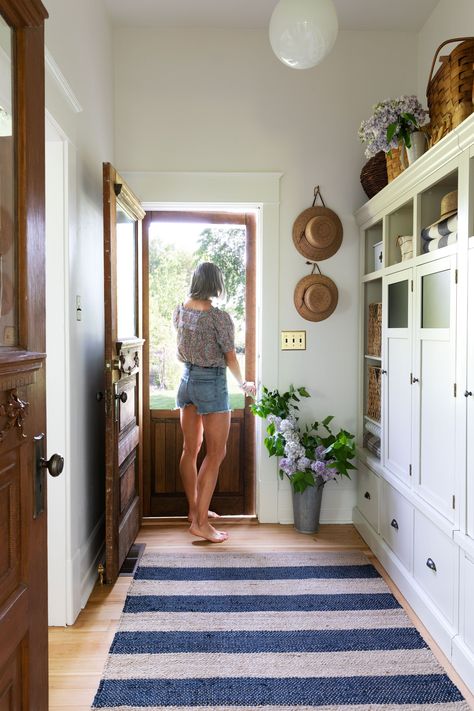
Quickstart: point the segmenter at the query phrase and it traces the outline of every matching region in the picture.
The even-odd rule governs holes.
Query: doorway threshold
[[[189,523],[186,516],[170,516],[166,517],[144,517],[141,523],[143,527],[147,526],[174,525],[182,525],[186,523]],[[212,521],[219,525],[226,524],[224,525],[241,524],[253,524],[258,525],[258,519],[256,515],[222,515]]]

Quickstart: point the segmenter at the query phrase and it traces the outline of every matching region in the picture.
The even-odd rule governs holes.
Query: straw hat
[[[457,213],[458,209],[458,194],[457,190],[453,190],[455,191],[450,192],[443,196],[441,200],[440,211],[440,217],[433,223],[428,227],[433,227]]]
[[[299,281],[295,287],[294,298],[294,302],[296,309],[301,316],[307,320],[315,322],[324,320],[330,316],[336,308],[338,301],[338,291],[336,286],[330,278],[320,274],[310,274]]]
[[[305,257],[313,261],[321,261],[330,257],[335,254],[341,245],[343,232],[342,224],[337,214],[328,208],[319,206],[313,206],[303,211],[296,219],[293,226],[293,239],[296,249]]]

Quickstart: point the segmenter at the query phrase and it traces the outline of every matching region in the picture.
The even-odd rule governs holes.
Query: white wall
[[[103,541],[104,477],[103,460],[103,406],[96,401],[95,392],[103,389],[103,272],[102,161],[113,161],[113,71],[111,30],[102,4],[92,0],[46,0],[50,16],[46,24],[46,46],[54,62],[47,62],[46,83],[46,107],[67,138],[68,165],[67,194],[68,217],[64,232],[69,258],[66,280],[67,306],[59,301],[49,307],[57,310],[56,328],[67,313],[69,331],[68,346],[70,357],[67,367],[69,380],[67,410],[70,444],[64,475],[67,479],[67,503],[69,508],[64,535],[66,543],[66,566],[69,597],[66,622],[72,623],[86,601],[96,577],[97,560]],[[75,298],[80,295],[82,303],[82,321],[76,321]],[[56,512],[52,505],[49,514],[50,523]],[[56,323],[50,313],[48,323]],[[49,407],[48,418],[55,416]],[[55,595],[53,585],[49,595]]]
[[[285,389],[291,383],[308,386],[313,396],[305,406],[308,419],[333,414],[337,425],[356,431],[358,287],[358,236],[352,214],[365,200],[358,178],[364,159],[356,134],[361,120],[368,117],[375,102],[386,97],[416,92],[416,34],[407,33],[342,32],[330,56],[319,67],[304,71],[291,70],[279,62],[271,52],[266,31],[116,29],[114,33],[115,82],[116,160],[119,171],[170,171],[179,176],[179,172],[281,172],[280,229],[272,236],[279,246],[280,262],[271,276],[278,283],[278,297],[262,319],[277,317],[274,333],[263,342],[262,359],[270,357],[280,329],[307,330],[307,351],[279,354],[277,377],[266,385]],[[312,204],[314,185],[320,184],[325,203],[339,214],[344,226],[343,246],[335,256],[320,264],[322,271],[335,281],[339,289],[339,304],[333,316],[317,325],[301,318],[293,307],[293,291],[298,280],[310,272],[303,257],[294,249],[291,236],[292,224],[298,213]],[[322,521],[350,521],[355,489],[352,483],[338,483],[325,488]],[[284,483],[274,509],[279,521],[291,521],[290,491]],[[130,173],[128,178],[140,197],[139,184]],[[161,201],[162,195],[146,195],[147,200]]]
[[[421,30],[418,37],[418,94],[421,100],[426,101],[426,90],[432,61],[439,45],[446,40],[457,37],[474,36],[474,3],[470,0],[441,0]],[[449,54],[456,45],[455,43],[447,45],[441,50],[440,55]],[[435,69],[440,66],[437,61]]]

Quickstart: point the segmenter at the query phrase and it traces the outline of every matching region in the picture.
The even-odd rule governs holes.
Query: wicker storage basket
[[[381,368],[377,366],[368,366],[368,379],[367,402],[367,416],[377,422],[380,422],[381,416]]]
[[[387,185],[388,181],[387,174],[387,167],[385,155],[384,151],[380,151],[363,166],[360,176],[360,181],[367,196],[370,199]]]
[[[368,307],[368,319],[367,342],[367,355],[378,357],[381,355],[381,338],[382,316],[382,303],[371,303]]]
[[[392,148],[390,152],[386,154],[386,162],[388,182],[390,182],[403,172],[404,168],[401,162],[401,148]]]
[[[431,145],[433,145],[470,115],[473,110],[474,56],[474,37],[458,38],[447,40],[439,46],[434,56],[427,88],[427,100],[431,123]],[[441,65],[433,77],[433,71],[440,51],[447,43],[460,42],[449,55],[440,57]]]

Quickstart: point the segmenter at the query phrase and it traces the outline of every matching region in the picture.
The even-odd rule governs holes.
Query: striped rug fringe
[[[93,707],[113,711],[250,711],[300,711],[317,709],[321,711],[414,711],[425,709],[435,711],[470,711],[457,687],[452,683],[375,568],[360,553],[231,553],[213,548],[206,552],[167,555],[145,553],[129,590],[119,628],[115,635]]]

